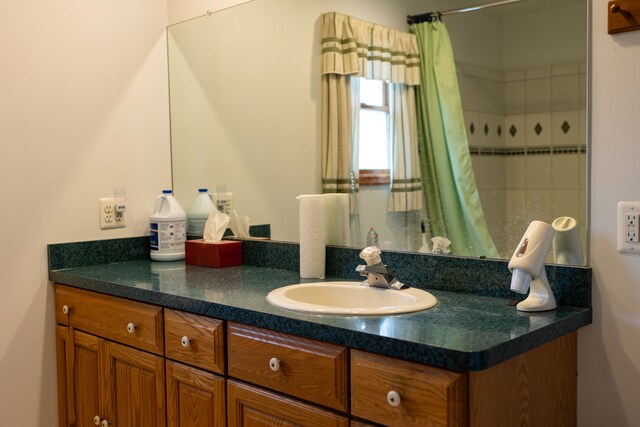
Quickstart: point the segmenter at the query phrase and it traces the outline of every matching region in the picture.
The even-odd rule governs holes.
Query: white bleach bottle
[[[163,190],[162,195],[158,196],[155,205],[153,214],[150,219],[150,256],[153,261],[173,261],[185,259],[186,221],[186,213],[172,194],[172,190]]]
[[[188,239],[198,239],[203,237],[203,233],[206,222],[210,214],[216,210],[213,197],[206,188],[198,188],[198,194],[189,207],[187,211],[187,228],[186,230]]]

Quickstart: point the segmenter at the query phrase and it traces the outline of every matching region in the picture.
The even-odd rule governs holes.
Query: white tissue
[[[250,221],[247,216],[239,216],[235,210],[232,210],[230,214],[230,227],[236,237],[241,238],[250,238],[249,229],[249,225]]]
[[[323,195],[302,195],[297,197],[299,204],[300,250],[300,278],[324,278],[325,272],[325,241],[326,237],[325,226],[325,200]]]
[[[206,221],[203,233],[203,239],[207,242],[220,242],[227,228],[231,218],[227,215],[216,210],[210,214]]]
[[[340,193],[328,193],[323,195],[325,200],[326,245],[345,246],[349,246],[349,195]]]

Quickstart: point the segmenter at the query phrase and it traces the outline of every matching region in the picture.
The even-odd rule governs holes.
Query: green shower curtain
[[[470,158],[452,48],[447,30],[441,21],[412,24],[411,29],[417,36],[420,53],[421,84],[418,88],[417,105],[419,139],[424,195],[432,236],[446,236],[450,241],[453,254],[467,256],[484,256],[497,259],[498,252],[489,233],[484,217]]]

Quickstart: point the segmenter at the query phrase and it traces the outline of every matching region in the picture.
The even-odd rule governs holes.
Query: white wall
[[[504,53],[503,60],[503,70],[507,71],[538,67],[544,65],[579,63],[584,61],[584,51],[575,47],[584,45],[584,39],[583,34],[587,31],[584,9],[584,5],[581,1],[550,8],[541,8],[536,11],[528,11],[524,20],[523,15],[505,16],[503,24],[503,30],[506,35],[502,39]]]
[[[155,195],[170,183],[170,174],[164,38],[165,6],[153,0],[99,2],[94,0],[46,2],[39,0],[4,1],[0,7],[0,50],[3,54],[3,65],[0,69],[0,171],[3,236],[0,249],[2,297],[0,301],[0,406],[2,425],[27,427],[56,425],[55,363],[52,289],[47,280],[46,243],[143,235]],[[640,66],[640,32],[610,36],[606,34],[606,0],[593,0],[591,239],[590,259],[594,270],[594,323],[579,333],[579,426],[636,426],[640,417],[637,395],[640,380],[640,258],[615,252],[615,214],[617,200],[640,200],[638,159],[640,155],[636,122],[640,106],[638,70]],[[109,195],[114,187],[127,188],[130,205],[127,229],[101,233],[97,226],[97,198]]]
[[[640,388],[640,257],[616,253],[616,203],[621,200],[640,200],[640,169],[638,163],[640,148],[637,124],[640,107],[640,82],[638,71],[640,67],[640,32],[614,35],[607,35],[607,0],[593,0],[592,15],[592,104],[591,217],[591,237],[590,260],[594,273],[593,305],[594,309],[594,323],[579,333],[579,398],[578,407],[580,427],[623,426],[638,426],[640,422],[640,406],[637,401]]]
[[[53,289],[48,280],[46,247],[48,243],[145,235],[155,195],[171,184],[165,34],[166,4],[155,0],[126,1],[68,0],[53,1],[15,0],[0,2],[0,51],[3,57],[0,73],[0,196],[2,235],[0,249],[0,410],[2,425],[28,427],[57,425],[57,403],[54,336]],[[111,195],[115,187],[126,188],[129,203],[128,228],[101,232],[98,226],[98,198]]]
[[[191,0],[187,2],[183,0],[166,0],[168,16],[167,21],[169,26],[170,25],[181,22],[211,13],[229,8],[253,0]]]

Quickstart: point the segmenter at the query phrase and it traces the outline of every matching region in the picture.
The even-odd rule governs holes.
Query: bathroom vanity
[[[480,371],[454,371],[290,334],[57,284],[56,288],[56,306],[60,425],[182,426],[299,425],[337,426],[378,424],[387,425],[488,426],[515,425],[575,426],[576,402],[576,333],[570,333],[504,362]]]
[[[529,314],[518,313],[505,298],[429,289],[438,299],[438,306],[422,312],[388,316],[362,316],[316,315],[286,310],[267,303],[266,296],[274,288],[299,282],[298,272],[245,265],[223,269],[211,269],[175,263],[157,263],[141,260],[51,269],[50,278],[55,283],[60,425],[143,426],[265,426],[288,425],[317,426],[417,425],[434,426],[504,426],[519,425],[570,426],[576,424],[576,330],[591,322],[591,308],[563,306],[552,312]]]

